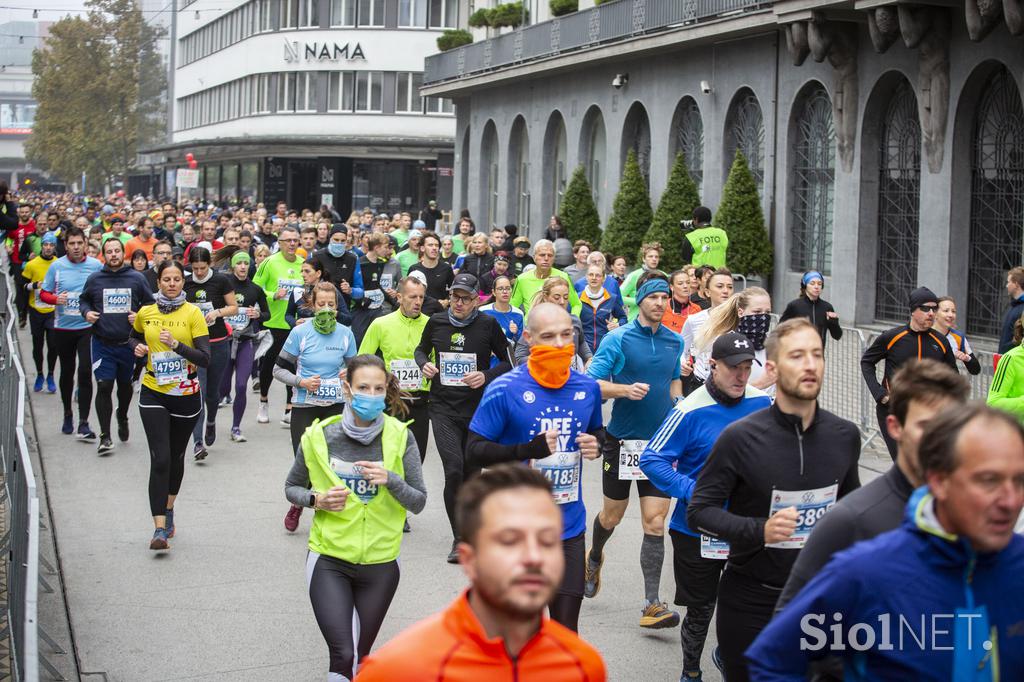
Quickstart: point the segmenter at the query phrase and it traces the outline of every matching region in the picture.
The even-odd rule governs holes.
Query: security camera
[[[627,85],[629,76],[626,74],[616,74],[612,81],[612,86],[617,89],[620,89],[626,85]]]
[[[712,92],[712,88],[710,82],[706,80],[702,80],[700,84],[701,89],[702,93],[706,94],[710,94]]]

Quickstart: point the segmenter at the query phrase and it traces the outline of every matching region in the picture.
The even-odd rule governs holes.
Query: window
[[[299,11],[299,5],[304,0],[281,0],[280,7],[280,28],[285,29],[298,27]]]
[[[330,72],[329,77],[328,100],[328,111],[335,112],[350,112],[354,111],[354,72]]]
[[[356,0],[331,0],[331,12],[330,23],[332,27],[351,27],[356,25]]]
[[[270,84],[271,74],[264,73],[256,75],[254,110],[258,114],[265,114],[270,112],[271,108],[271,99]]]
[[[301,27],[319,27],[318,4],[318,0],[297,0],[299,4],[299,14],[298,25]]]
[[[359,0],[359,11],[358,22],[360,26],[384,26],[384,11],[385,5],[384,0]]]
[[[316,110],[314,72],[291,72],[280,74],[278,92],[279,93],[277,112],[307,112]]]
[[[430,5],[429,28],[457,28],[458,14],[458,4],[457,0],[430,0]]]
[[[400,73],[396,73],[396,88],[395,111],[399,113],[419,113],[421,110],[421,98],[419,94],[419,89],[422,84],[422,73]]]
[[[830,275],[835,165],[835,137],[831,101],[823,86],[815,85],[804,98],[795,123],[796,137],[793,152],[792,186],[793,192],[791,223],[790,268],[801,272],[812,269]]]
[[[272,8],[273,0],[258,0],[259,13],[258,26],[258,31],[263,32],[274,30]]]
[[[359,71],[355,73],[356,79],[355,108],[356,112],[380,112],[382,108],[382,72]]]
[[[424,113],[431,114],[450,114],[454,113],[454,107],[451,99],[435,97],[427,97],[425,100],[425,106]]]
[[[762,111],[758,100],[751,90],[745,88],[736,98],[729,116],[727,126],[727,151],[724,166],[727,172],[731,167],[736,151],[741,151],[746,158],[750,170],[755,179],[759,193],[763,194],[764,170],[765,132]]]
[[[399,0],[399,8],[398,27],[415,27],[422,28],[426,26],[427,8],[427,0]]]
[[[689,173],[699,191],[702,186],[703,178],[703,161],[704,139],[702,118],[697,104],[692,98],[688,97],[681,102],[677,112],[675,135],[675,151],[683,153],[685,162]],[[674,153],[670,158],[670,162],[674,161]]]

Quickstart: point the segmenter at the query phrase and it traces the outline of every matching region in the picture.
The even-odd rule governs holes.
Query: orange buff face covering
[[[527,364],[530,375],[543,387],[555,389],[560,388],[568,381],[570,374],[570,369],[575,352],[575,348],[573,344],[561,347],[542,345],[532,346]]]

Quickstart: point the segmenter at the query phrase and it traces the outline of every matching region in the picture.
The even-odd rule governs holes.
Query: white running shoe
[[[268,403],[264,402],[260,402],[259,407],[257,421],[258,423],[265,424],[269,423],[269,418]]]

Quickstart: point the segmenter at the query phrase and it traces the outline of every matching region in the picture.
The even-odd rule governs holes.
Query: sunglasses
[[[934,305],[921,305],[916,308],[922,312],[929,313],[937,312],[938,306],[933,304]]]

